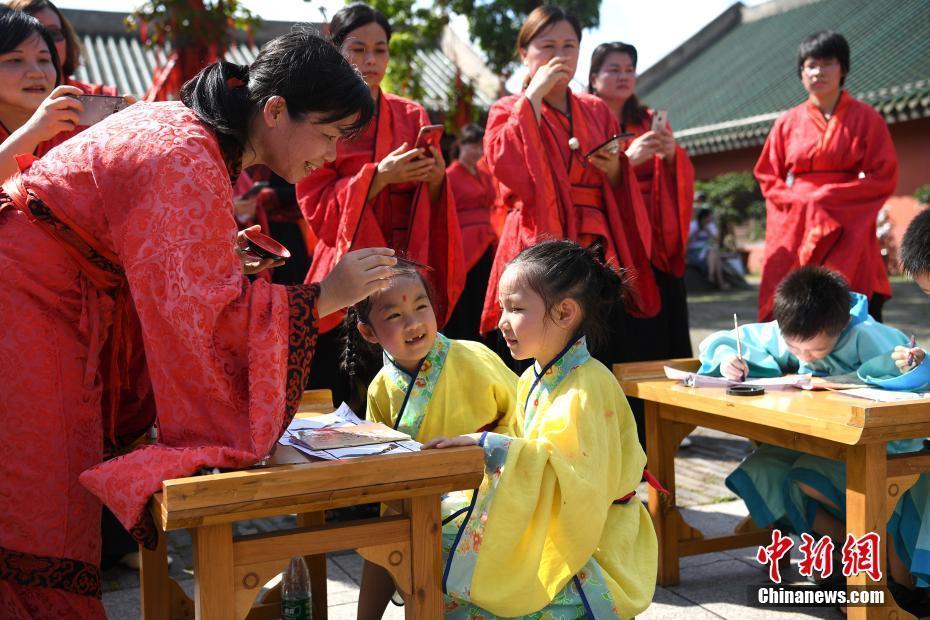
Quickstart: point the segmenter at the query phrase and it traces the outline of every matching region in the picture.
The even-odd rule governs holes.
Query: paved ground
[[[756,609],[746,606],[747,587],[767,580],[764,569],[753,560],[754,548],[685,558],[682,562],[681,582],[678,586],[658,589],[652,606],[639,617],[647,619],[679,618],[686,610],[690,619],[717,618],[749,619],[762,618],[841,618],[840,614],[830,609],[806,609],[793,613]],[[690,523],[707,534],[728,532],[745,514],[745,506],[723,485],[723,480],[750,449],[747,440],[700,428],[693,436],[693,447],[681,452],[676,460],[679,504],[689,508],[683,512]],[[688,298],[694,348],[710,332],[731,327],[733,311],[749,322],[755,315],[757,295],[754,289],[741,291],[695,293]],[[894,284],[895,297],[885,305],[885,321],[909,333],[914,332],[920,342],[930,342],[930,302],[911,281],[896,280]],[[361,559],[354,552],[329,556],[328,591],[331,620],[354,620],[361,566]],[[138,576],[136,572],[119,568],[104,573],[104,602],[110,619],[133,620],[139,617]],[[170,553],[175,558],[170,573],[192,594],[192,562],[190,537],[184,531],[170,534]],[[239,533],[244,534],[295,526],[292,518],[246,522],[238,525]],[[391,607],[384,617],[392,620],[403,618],[403,609]]]

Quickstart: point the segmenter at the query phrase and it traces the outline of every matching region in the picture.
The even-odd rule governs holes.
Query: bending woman
[[[6,183],[0,197],[0,265],[6,289],[0,300],[6,335],[0,341],[0,448],[5,456],[0,467],[0,616],[16,618],[103,618],[98,563],[101,500],[142,543],[154,546],[156,533],[144,505],[165,479],[192,474],[201,467],[243,468],[266,456],[296,410],[315,345],[318,319],[381,289],[394,262],[389,249],[371,249],[347,255],[321,283],[286,287],[245,279],[238,247],[231,186],[242,167],[262,163],[293,183],[335,156],[335,143],[370,120],[373,105],[365,82],[328,42],[300,28],[269,43],[250,67],[215,62],[184,86],[181,102],[138,104],[95,125],[35,162],[20,160],[24,170]],[[104,439],[117,442],[124,412],[152,393],[157,408],[158,442],[101,464]],[[148,364],[139,368],[131,362],[142,351]]]

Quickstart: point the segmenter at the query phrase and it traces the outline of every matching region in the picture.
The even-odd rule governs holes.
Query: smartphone
[[[239,198],[243,199],[247,199],[252,198],[258,194],[262,190],[270,186],[267,181],[257,181],[245,192]]]
[[[444,130],[444,125],[429,125],[421,127],[415,144],[415,148],[423,148],[425,152],[425,157],[433,157],[428,147],[433,146],[439,149],[441,140]]]
[[[126,108],[129,104],[124,98],[117,96],[81,94],[75,97],[83,104],[83,110],[79,115],[78,126],[89,127],[113,114]]]
[[[615,134],[599,145],[589,151],[585,156],[587,160],[600,150],[607,148],[611,153],[615,153],[619,152],[620,146],[620,141],[631,137],[635,134],[628,132],[625,133]]]
[[[652,120],[652,130],[657,131],[666,130],[668,127],[668,114],[667,110],[655,110]]]

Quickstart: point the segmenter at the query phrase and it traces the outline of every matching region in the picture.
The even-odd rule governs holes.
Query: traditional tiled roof
[[[164,55],[145,48],[136,34],[127,32],[122,24],[127,14],[109,12],[62,9],[62,13],[72,22],[80,37],[83,47],[82,64],[75,75],[79,80],[118,86],[119,92],[141,95],[150,87],[154,68],[164,61]],[[448,92],[456,73],[456,65],[438,48],[417,51],[422,81],[426,94],[422,103],[430,110],[449,110]],[[252,46],[242,39],[234,43],[227,52],[226,59],[239,64],[250,64],[257,54],[261,45],[272,38],[289,30],[291,23],[262,21],[261,31],[256,32]],[[474,104],[486,110],[494,100],[495,93],[484,92],[476,87]]]
[[[930,2],[923,0],[776,0],[753,7],[734,5],[682,46],[640,76],[637,94],[653,108],[667,109],[679,141],[693,155],[725,151],[762,144],[777,116],[807,98],[796,72],[797,45],[808,34],[829,28],[845,35],[851,46],[851,70],[845,86],[851,94],[875,107],[890,124],[930,116]]]

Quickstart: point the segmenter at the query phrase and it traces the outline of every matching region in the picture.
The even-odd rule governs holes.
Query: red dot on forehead
[[[407,301],[407,297],[406,295],[402,295],[402,301],[405,302]]]

